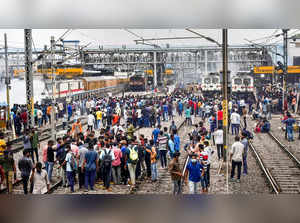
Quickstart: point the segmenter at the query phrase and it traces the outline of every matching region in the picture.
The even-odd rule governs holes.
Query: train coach
[[[221,82],[219,73],[211,73],[207,75],[204,75],[202,79],[204,81],[201,84],[201,86],[202,90],[205,95],[212,95],[216,93],[220,93],[221,91]]]
[[[129,81],[130,80],[126,77],[104,76],[100,77],[84,77],[72,80],[62,80],[56,81],[54,96],[56,98],[62,98],[73,97],[77,95],[83,94],[87,92],[91,92],[96,90],[110,88],[115,88],[119,87],[125,89]],[[52,95],[52,80],[46,80],[45,85],[45,91],[42,98],[47,99],[45,98],[50,98]]]

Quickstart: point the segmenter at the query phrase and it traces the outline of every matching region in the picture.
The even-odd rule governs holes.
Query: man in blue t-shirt
[[[175,130],[173,131],[174,135],[174,146],[175,152],[179,152],[180,150],[180,138],[177,133],[177,130]]]
[[[204,169],[200,162],[197,160],[197,156],[196,154],[192,154],[189,162],[186,169],[187,169],[186,173],[185,174],[185,183],[189,185],[189,190],[190,194],[197,194],[197,190],[199,182],[201,182],[201,179],[204,175]],[[189,179],[187,182],[187,175],[189,175]]]
[[[158,136],[160,132],[160,126],[158,126],[153,130],[152,134],[152,138],[154,142],[155,145],[157,142]]]
[[[164,121],[168,121],[168,106],[169,105],[165,104],[163,106],[163,115]]]

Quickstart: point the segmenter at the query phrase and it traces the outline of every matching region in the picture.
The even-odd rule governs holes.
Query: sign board
[[[227,100],[223,100],[222,104],[223,112],[223,126],[227,126],[228,124],[228,102]]]
[[[260,66],[258,67],[254,67],[254,74],[270,74],[274,73],[281,74],[282,72],[282,70],[280,70],[276,71],[274,66]],[[288,73],[300,73],[300,66],[288,66]]]

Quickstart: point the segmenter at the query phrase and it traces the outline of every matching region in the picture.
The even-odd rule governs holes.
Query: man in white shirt
[[[209,144],[209,142],[208,141],[204,141],[204,147],[205,145],[204,152],[206,152],[208,156],[207,163],[206,161],[207,165],[206,175],[207,179],[207,187],[211,186],[210,185],[210,166],[212,159],[212,155],[214,151],[213,150]]]
[[[137,113],[138,123],[139,127],[140,127],[144,126],[142,124],[142,111],[140,107],[137,109]]]
[[[120,131],[125,132],[124,128],[119,124],[121,123],[116,123],[118,124],[114,125],[112,129],[113,129],[115,135],[118,135],[116,134],[120,133]]]
[[[215,141],[217,148],[218,157],[219,161],[222,157],[224,157],[223,139],[223,131],[222,126],[219,126],[217,131],[214,132],[213,135],[215,137]]]
[[[86,106],[87,114],[89,114],[90,113],[91,103],[90,104],[90,99],[86,102]]]
[[[92,131],[93,129],[94,124],[95,122],[95,118],[93,114],[91,112],[88,116],[88,130]]]
[[[50,184],[48,180],[47,172],[46,171],[42,169],[42,165],[39,161],[34,169],[33,167],[30,178],[30,180],[33,185],[33,194],[43,194],[50,190]]]
[[[235,169],[237,166],[238,172],[237,181],[235,182],[240,182],[241,170],[243,157],[244,149],[244,145],[240,142],[240,138],[237,134],[237,136],[235,136],[235,141],[232,145],[230,153],[230,160],[232,161],[231,178],[231,182],[235,181],[234,180]]]
[[[237,112],[237,110],[234,110],[230,117],[232,129],[232,136],[233,134],[237,135],[239,134],[240,122],[240,116]]]

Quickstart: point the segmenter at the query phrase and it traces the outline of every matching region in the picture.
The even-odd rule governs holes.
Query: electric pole
[[[55,43],[54,36],[51,36],[51,41],[50,39],[51,47],[51,63],[52,81],[52,96],[51,113],[51,136],[52,140],[56,141],[56,124],[55,109],[54,109],[56,101],[55,103],[55,99],[56,83],[55,78],[56,80],[54,69],[55,69],[54,64],[54,45]]]
[[[34,106],[33,89],[33,85],[32,66],[32,30],[30,29],[26,29],[24,30],[24,34],[25,42],[24,40],[25,48],[24,46],[25,54],[25,68],[26,88],[26,92],[27,110],[29,128],[33,128],[34,126]]]
[[[284,57],[283,76],[283,92],[282,96],[283,110],[284,112],[284,108],[285,102],[287,99],[287,88],[286,84],[287,80],[287,71],[288,67],[287,66],[288,54],[287,50],[288,44],[288,30],[290,29],[283,29],[283,51]]]
[[[223,85],[222,89],[223,97],[223,101],[222,105],[223,111],[223,140],[224,152],[224,156],[223,158],[226,163],[226,177],[227,193],[228,191],[228,156],[227,139],[227,135],[228,115],[228,30],[223,28],[222,32],[222,36],[223,42],[222,46],[223,62],[223,74],[222,72],[223,77],[223,81],[222,85]]]
[[[153,80],[154,88],[158,87],[157,86],[157,52],[153,52],[154,56],[154,69]]]
[[[7,40],[7,36],[5,32],[4,36],[5,48],[5,66],[6,76],[5,81],[6,87],[7,103],[7,118],[8,126],[10,126],[10,97],[9,93],[10,87],[10,79],[8,71],[8,51]]]

